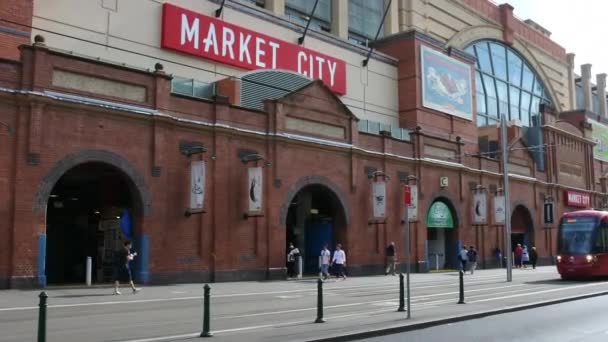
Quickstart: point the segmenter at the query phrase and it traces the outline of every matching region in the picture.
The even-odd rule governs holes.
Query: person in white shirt
[[[345,281],[346,277],[346,276],[344,272],[344,268],[346,264],[346,257],[345,253],[341,248],[341,244],[337,244],[336,249],[333,256],[332,262],[332,266],[336,266],[335,267],[336,278],[341,276]]]
[[[331,255],[331,253],[328,248],[328,247],[327,243],[322,250],[319,257],[319,261],[321,273],[323,280],[327,280],[329,277],[329,270]]]

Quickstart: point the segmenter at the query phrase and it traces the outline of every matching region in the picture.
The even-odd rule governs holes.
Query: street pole
[[[411,319],[411,309],[410,300],[411,296],[410,289],[410,272],[411,258],[410,235],[409,211],[409,204],[406,203],[404,216],[406,228],[406,277],[407,299],[407,319]]]
[[[505,227],[504,232],[506,249],[503,254],[507,257],[507,282],[512,282],[512,259],[511,254],[512,250],[511,241],[511,214],[510,207],[508,166],[507,143],[507,139],[506,114],[502,113],[501,116],[501,150],[503,169],[503,183],[505,203]]]

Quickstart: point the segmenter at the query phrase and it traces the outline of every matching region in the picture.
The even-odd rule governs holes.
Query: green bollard
[[[399,277],[400,281],[399,288],[399,305],[398,312],[403,312],[407,310],[405,310],[404,289],[404,277],[403,273],[400,273]]]
[[[200,337],[210,337],[214,335],[210,332],[210,287],[207,283],[204,287],[204,301],[203,324],[203,330],[200,335]]]
[[[318,279],[318,288],[317,313],[317,317],[315,321],[315,323],[324,323],[325,321],[323,318],[323,290],[322,286],[323,282],[321,279]]]
[[[38,330],[38,342],[46,342],[46,319],[47,300],[48,296],[45,291],[42,291],[39,296],[40,300],[39,303],[39,307]]]

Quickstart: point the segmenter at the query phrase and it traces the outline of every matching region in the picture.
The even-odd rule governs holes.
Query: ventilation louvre
[[[301,75],[295,73],[276,70],[265,70],[249,73],[241,78],[241,106],[248,108],[260,110],[264,110],[264,105],[263,101],[267,99],[276,99],[305,86],[311,82],[311,80]]]

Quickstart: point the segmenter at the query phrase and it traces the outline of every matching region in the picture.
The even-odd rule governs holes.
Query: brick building
[[[287,242],[294,242],[302,249],[305,273],[316,273],[316,253],[324,243],[345,245],[350,274],[382,273],[385,245],[395,240],[400,263],[404,264],[403,184],[413,185],[415,207],[410,210],[414,270],[456,267],[456,253],[463,244],[478,247],[482,267],[497,267],[493,251],[506,245],[501,214],[500,113],[508,114],[511,242],[537,246],[542,263],[551,263],[555,252],[556,220],[562,212],[603,205],[605,162],[597,157],[596,135],[605,121],[605,80],[592,89],[590,71],[577,78],[573,69],[573,57],[549,38],[550,33],[532,21],[520,22],[509,5],[497,6],[484,0],[391,2],[390,8],[367,1],[321,1],[301,45],[307,2],[287,0],[228,1],[219,13],[220,1],[159,2],[106,0],[92,3],[68,0],[53,5],[14,0],[0,9],[0,76],[0,236],[0,287],[20,287],[83,281],[86,258],[91,256],[96,283],[109,280],[113,249],[124,239],[133,239],[139,255],[134,264],[136,279],[143,282],[215,281],[284,278]],[[545,207],[554,208],[554,222],[545,219]],[[578,93],[583,93],[585,108],[577,108]],[[387,10],[381,37],[374,37]],[[142,20],[135,25],[131,21],[136,12]]]

